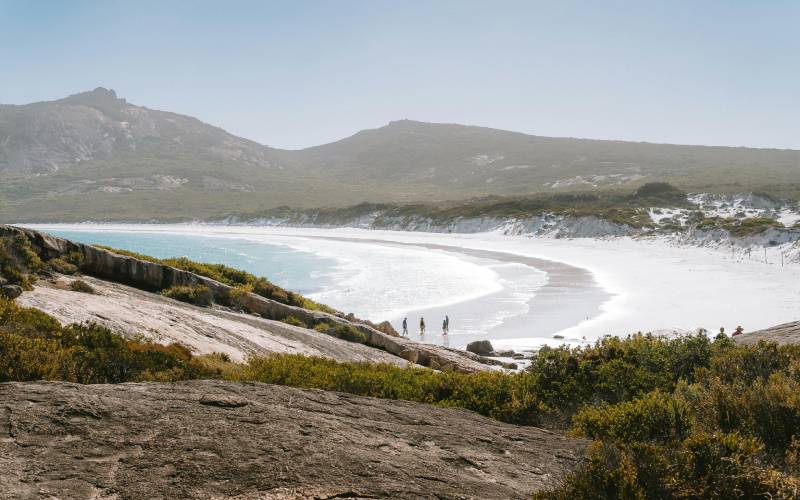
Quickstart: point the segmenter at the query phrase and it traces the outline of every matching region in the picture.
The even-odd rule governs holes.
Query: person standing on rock
[[[421,317],[419,327],[420,325],[420,334],[421,336],[424,335],[425,331],[425,324],[424,317]]]
[[[407,336],[408,335],[407,322],[407,317],[404,317],[402,324],[403,336]]]

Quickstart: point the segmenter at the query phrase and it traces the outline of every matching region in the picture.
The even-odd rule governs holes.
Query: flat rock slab
[[[743,334],[732,338],[742,344],[755,344],[762,340],[769,342],[775,342],[779,344],[800,344],[800,321],[796,322],[792,322],[776,326],[766,329]]]
[[[398,498],[524,498],[541,488],[553,485],[581,461],[587,442],[535,428],[507,425],[464,410],[260,384],[245,384],[215,381],[195,381],[180,383],[145,383],[85,386],[60,382],[0,383],[0,490],[3,498]]]
[[[196,354],[205,354],[216,351],[226,353],[235,361],[243,361],[251,354],[283,353],[325,357],[343,361],[387,363],[403,366],[408,364],[405,360],[386,352],[360,344],[345,341],[316,331],[242,313],[199,307],[120,284],[84,276],[80,278],[95,288],[96,294],[81,293],[41,280],[33,290],[24,293],[16,300],[21,306],[39,308],[59,320],[62,324],[95,322],[127,337],[143,336],[161,343],[178,342],[188,347]]]

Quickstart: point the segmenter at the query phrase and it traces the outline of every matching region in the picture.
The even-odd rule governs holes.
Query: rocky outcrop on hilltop
[[[581,462],[587,442],[535,428],[504,424],[464,410],[267,385],[204,381],[169,384],[146,383],[86,386],[64,383],[0,383],[0,412],[5,438],[0,441],[0,487],[5,498],[395,498],[526,498],[534,492],[554,485]]]
[[[0,170],[30,175],[50,174],[96,160],[110,160],[149,153],[157,158],[179,155],[194,148],[194,159],[206,158],[221,161],[233,158],[238,163],[267,168],[271,166],[269,148],[234,136],[191,117],[136,106],[117,96],[114,90],[99,87],[94,90],[73,95],[56,101],[17,106],[0,106]],[[75,192],[102,191],[131,188],[126,182],[147,177],[135,172],[130,177],[116,178],[106,176],[69,187]]]

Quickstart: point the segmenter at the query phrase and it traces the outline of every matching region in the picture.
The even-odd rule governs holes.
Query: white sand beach
[[[723,325],[729,333],[739,324],[747,331],[800,319],[800,265],[781,267],[780,260],[768,255],[769,263],[742,260],[723,251],[705,248],[669,245],[663,241],[625,238],[595,239],[541,239],[495,233],[443,234],[352,229],[318,229],[209,225],[39,225],[39,229],[57,228],[202,234],[210,237],[247,239],[285,245],[338,258],[349,271],[343,283],[313,297],[370,319],[391,319],[396,326],[407,315],[411,334],[418,338],[418,317],[425,316],[429,333],[421,340],[459,347],[476,338],[489,338],[496,347],[524,349],[570,342],[591,341],[606,334],[623,335],[638,331],[690,331],[701,327],[716,332]],[[447,313],[451,320],[451,335],[445,341],[441,336],[441,320]]]

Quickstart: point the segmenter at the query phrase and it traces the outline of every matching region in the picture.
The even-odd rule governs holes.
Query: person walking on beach
[[[447,335],[448,333],[449,335],[449,316],[447,315],[445,316],[444,325],[444,329]]]
[[[424,317],[421,317],[419,326],[420,328],[420,335],[424,335],[425,331],[425,324]]]
[[[404,317],[402,324],[403,336],[407,336],[408,335],[407,322],[407,317]]]
[[[447,325],[447,319],[444,319],[442,325],[442,333],[443,335],[447,335],[448,334]]]

